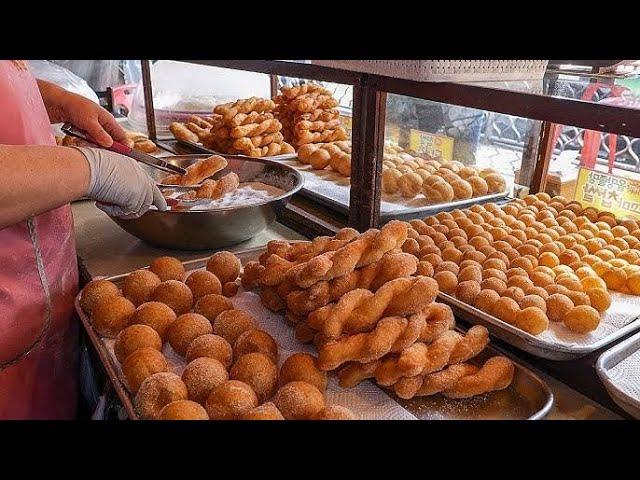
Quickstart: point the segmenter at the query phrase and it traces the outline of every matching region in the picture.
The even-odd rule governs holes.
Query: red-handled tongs
[[[187,174],[185,169],[164,161],[151,155],[135,150],[121,143],[114,141],[111,147],[105,148],[111,151],[130,157],[140,162],[157,169],[170,173],[177,173],[181,175]],[[85,132],[75,128],[70,123],[65,123],[61,129],[66,134],[86,141],[93,144],[96,144]]]

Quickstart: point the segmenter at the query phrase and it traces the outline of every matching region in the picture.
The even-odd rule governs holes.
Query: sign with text
[[[411,150],[420,153],[425,153],[430,156],[436,158],[440,157],[443,161],[451,161],[453,157],[453,151],[454,139],[443,135],[434,134],[414,129],[411,129],[409,141]]]
[[[585,207],[590,206],[602,210],[610,211],[619,217],[631,216],[640,218],[640,181],[596,171],[581,167],[578,176],[575,193],[575,199]]]

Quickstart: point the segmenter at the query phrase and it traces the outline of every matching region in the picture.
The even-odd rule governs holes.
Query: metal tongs
[[[149,166],[165,172],[183,175],[187,173],[185,169],[177,166],[145,153],[136,150],[121,143],[114,141],[111,147],[100,147],[132,158]],[[85,132],[73,127],[70,123],[65,123],[61,129],[65,134],[81,139],[92,144],[96,144]]]

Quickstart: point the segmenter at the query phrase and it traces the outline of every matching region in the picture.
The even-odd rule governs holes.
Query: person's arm
[[[0,145],[0,230],[30,217],[66,204],[85,196],[107,204],[104,208],[110,215],[124,217],[136,217],[145,213],[152,204],[162,210],[166,209],[166,202],[154,182],[138,163],[132,159],[106,150],[87,148],[73,148],[54,146],[22,146]]]
[[[125,131],[108,111],[91,101],[81,96],[68,91],[52,83],[42,80],[36,80],[51,122],[52,123],[70,122],[76,127],[87,132],[100,146],[109,147],[113,141],[123,142],[127,139]]]

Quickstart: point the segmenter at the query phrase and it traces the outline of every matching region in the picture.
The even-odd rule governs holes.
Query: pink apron
[[[76,412],[78,364],[78,327],[73,315],[73,300],[78,288],[78,278],[71,209],[67,205],[0,230],[0,419],[61,419],[74,418]],[[48,116],[34,78],[28,70],[20,68],[10,61],[0,61],[0,144],[23,145],[55,145]]]

